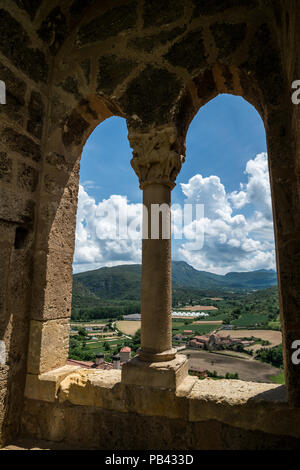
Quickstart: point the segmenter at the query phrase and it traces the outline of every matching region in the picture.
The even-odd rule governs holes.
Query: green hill
[[[76,274],[73,277],[73,308],[80,308],[95,307],[123,301],[136,303],[140,301],[140,291],[141,265],[122,265],[114,267],[105,267],[92,271]],[[198,271],[188,264],[184,262],[179,262],[173,261],[172,266],[173,298],[177,297],[186,302],[196,292],[202,295],[216,295],[231,291],[240,292],[266,288],[277,284],[276,272],[263,270],[259,271],[238,273],[229,273],[223,276],[203,271]]]

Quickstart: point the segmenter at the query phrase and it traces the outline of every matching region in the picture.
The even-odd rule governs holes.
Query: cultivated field
[[[123,320],[125,321],[120,321],[116,322],[116,327],[123,333],[129,335],[134,335],[141,327],[141,321],[127,321]]]
[[[193,324],[206,325],[206,324],[215,325],[222,325],[223,323],[222,319],[217,321],[197,321],[193,322]]]
[[[270,377],[279,375],[281,371],[278,369],[268,364],[259,361],[251,360],[246,360],[219,354],[212,353],[205,351],[185,350],[184,354],[190,353],[190,358],[189,360],[190,366],[204,370],[216,371],[218,375],[224,376],[228,373],[238,373],[240,380],[268,383],[273,383]]]
[[[211,306],[206,306],[196,305],[194,306],[186,306],[181,308],[182,311],[217,311],[218,309],[217,307]]]
[[[282,343],[282,335],[281,331],[267,330],[248,330],[243,329],[239,330],[223,330],[218,333],[225,336],[229,335],[233,338],[240,338],[245,337],[249,338],[252,336],[256,338],[259,338],[263,340],[269,341],[271,344],[268,346],[263,346],[266,347],[273,347]],[[246,349],[255,349],[253,348],[259,349],[263,347],[261,345],[255,345]]]
[[[84,327],[82,328],[89,327],[99,327],[107,325],[105,324],[107,323],[103,323],[103,320],[99,320],[99,322],[92,322],[94,323],[88,322],[71,322],[71,327]]]

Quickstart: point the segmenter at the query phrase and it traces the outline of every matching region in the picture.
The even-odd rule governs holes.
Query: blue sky
[[[189,128],[186,144],[186,161],[177,179],[177,185],[172,194],[172,203],[204,203],[204,218],[201,222],[204,232],[203,245],[199,251],[187,240],[177,240],[173,242],[173,258],[187,261],[196,268],[221,273],[275,267],[271,204],[268,177],[265,131],[262,120],[255,109],[242,98],[229,95],[220,95],[198,111]],[[127,137],[126,120],[114,117],[107,120],[97,127],[89,138],[84,148],[81,162],[79,202],[74,267],[74,272],[92,269],[106,265],[140,262],[140,240],[117,242],[109,237],[111,220],[101,221],[100,215],[111,207],[121,206],[132,213],[141,203],[142,197],[137,178],[130,165],[132,154]]]

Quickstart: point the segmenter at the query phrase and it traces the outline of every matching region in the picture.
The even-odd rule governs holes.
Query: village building
[[[120,357],[121,363],[125,363],[129,361],[131,357],[131,348],[129,347],[123,347],[120,351],[119,356],[120,354]]]

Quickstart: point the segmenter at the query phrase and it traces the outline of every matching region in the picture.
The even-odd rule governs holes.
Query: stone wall
[[[0,105],[0,260],[0,340],[5,342],[5,361],[0,366],[0,442],[7,440],[18,433],[26,371],[33,377],[65,364],[68,350],[68,337],[71,302],[72,266],[80,158],[83,145],[94,128],[109,116],[117,115],[126,118],[134,156],[138,158],[145,149],[135,144],[143,138],[148,143],[165,129],[173,138],[166,144],[170,150],[184,155],[186,131],[192,119],[201,106],[220,93],[230,93],[242,96],[255,106],[264,121],[267,135],[274,214],[287,381],[291,405],[300,405],[300,374],[290,361],[290,342],[300,337],[299,296],[300,275],[299,264],[299,183],[299,108],[291,104],[291,81],[300,79],[299,44],[299,14],[296,1],[242,0],[169,0],[165,1],[119,0],[114,2],[99,0],[53,0],[0,0],[0,79],[7,83],[7,105]]]
[[[172,450],[269,449],[300,449],[299,410],[288,409],[286,388],[276,385],[249,383],[238,381],[204,379],[203,381],[188,376],[176,392],[166,389],[159,389],[148,386],[135,386],[122,384],[120,371],[88,371],[68,366],[42,375],[37,379],[29,378],[26,387],[26,399],[22,422],[22,433],[34,442],[45,440],[54,443],[64,444],[65,448],[120,450]]]

